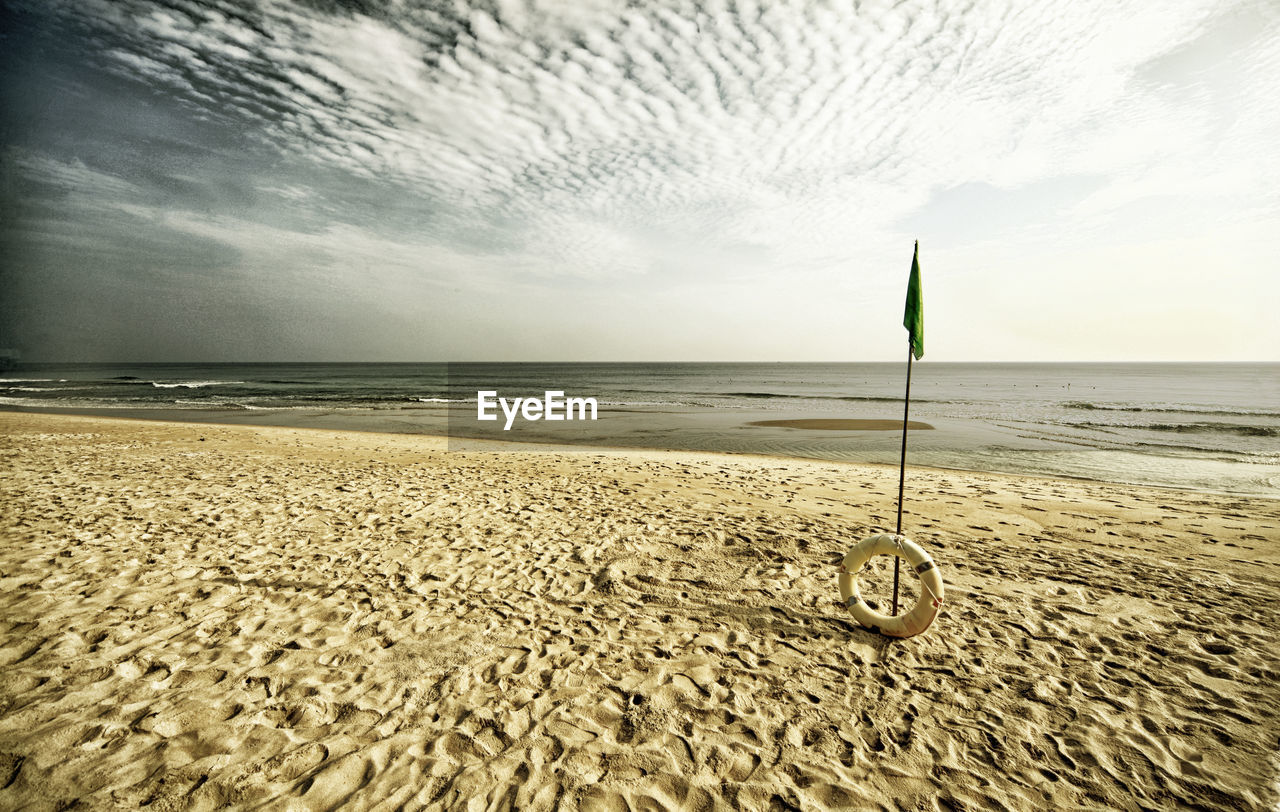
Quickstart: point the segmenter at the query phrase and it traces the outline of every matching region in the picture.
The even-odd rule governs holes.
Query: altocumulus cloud
[[[897,357],[895,325],[911,237],[938,235],[926,289],[981,311],[983,286],[998,286],[1042,255],[1054,278],[1024,291],[1050,322],[1089,302],[1063,293],[1097,284],[1134,256],[1133,233],[1158,256],[1186,253],[1189,227],[1206,254],[1229,242],[1243,260],[1275,253],[1262,227],[1277,216],[1277,168],[1258,159],[1279,125],[1280,17],[1267,2],[908,2],[902,3],[648,2],[143,2],[135,0],[12,3],[6,12],[4,230],[5,342],[53,357],[258,358],[794,358]],[[1013,324],[979,336],[942,306],[933,333],[977,356],[1008,345],[1011,328],[1040,355],[1054,340]],[[1152,320],[1207,307],[1188,266]],[[1087,358],[1098,349],[1084,339],[1059,354]]]

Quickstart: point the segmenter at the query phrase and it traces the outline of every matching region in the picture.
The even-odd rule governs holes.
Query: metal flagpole
[[[896,533],[895,538],[901,548],[902,511],[905,475],[905,457],[906,453],[912,365],[914,358],[923,356],[923,311],[920,287],[918,255],[920,244],[916,241],[914,249],[904,314],[904,325],[909,333],[908,350],[908,362],[904,408]],[[894,580],[892,610],[892,615],[897,617],[898,609],[900,559],[896,554],[894,560]]]
[[[913,356],[913,348],[909,336],[908,349],[908,365],[904,409],[900,469],[896,535],[901,535],[902,519],[902,509],[905,473],[905,457],[907,442],[908,419],[911,375]],[[898,612],[899,578],[900,558],[895,554],[894,559],[894,571],[892,615],[896,616]]]

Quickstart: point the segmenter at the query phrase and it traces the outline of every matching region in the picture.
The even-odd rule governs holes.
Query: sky
[[[268,0],[5,0],[0,16],[0,344],[36,361],[906,360],[903,306],[914,241],[920,241],[927,361],[1280,361],[1280,164],[1280,6],[1272,0],[941,0],[782,2]]]

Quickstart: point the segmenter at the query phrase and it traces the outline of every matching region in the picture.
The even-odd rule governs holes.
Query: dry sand
[[[949,604],[926,634],[898,642],[858,629],[836,599],[837,561],[860,537],[893,527],[895,468],[670,452],[448,453],[440,440],[419,437],[0,413],[0,808],[271,808],[770,809],[1270,809],[1277,803],[1280,741],[1280,502],[1120,486],[911,469],[906,526],[943,567]]]

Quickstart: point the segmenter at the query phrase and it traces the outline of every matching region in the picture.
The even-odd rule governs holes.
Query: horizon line
[[[658,359],[636,360],[544,360],[516,359],[450,360],[426,359],[422,360],[279,360],[261,361],[239,360],[43,360],[19,361],[6,371],[16,371],[23,367],[47,365],[336,365],[382,364],[389,365],[439,364],[720,364],[764,365],[789,364],[905,364],[902,360],[865,359],[819,360],[670,360]],[[1280,360],[1205,360],[1201,359],[1155,360],[1010,360],[1006,359],[960,360],[928,361],[932,364],[1189,364],[1280,364]]]

